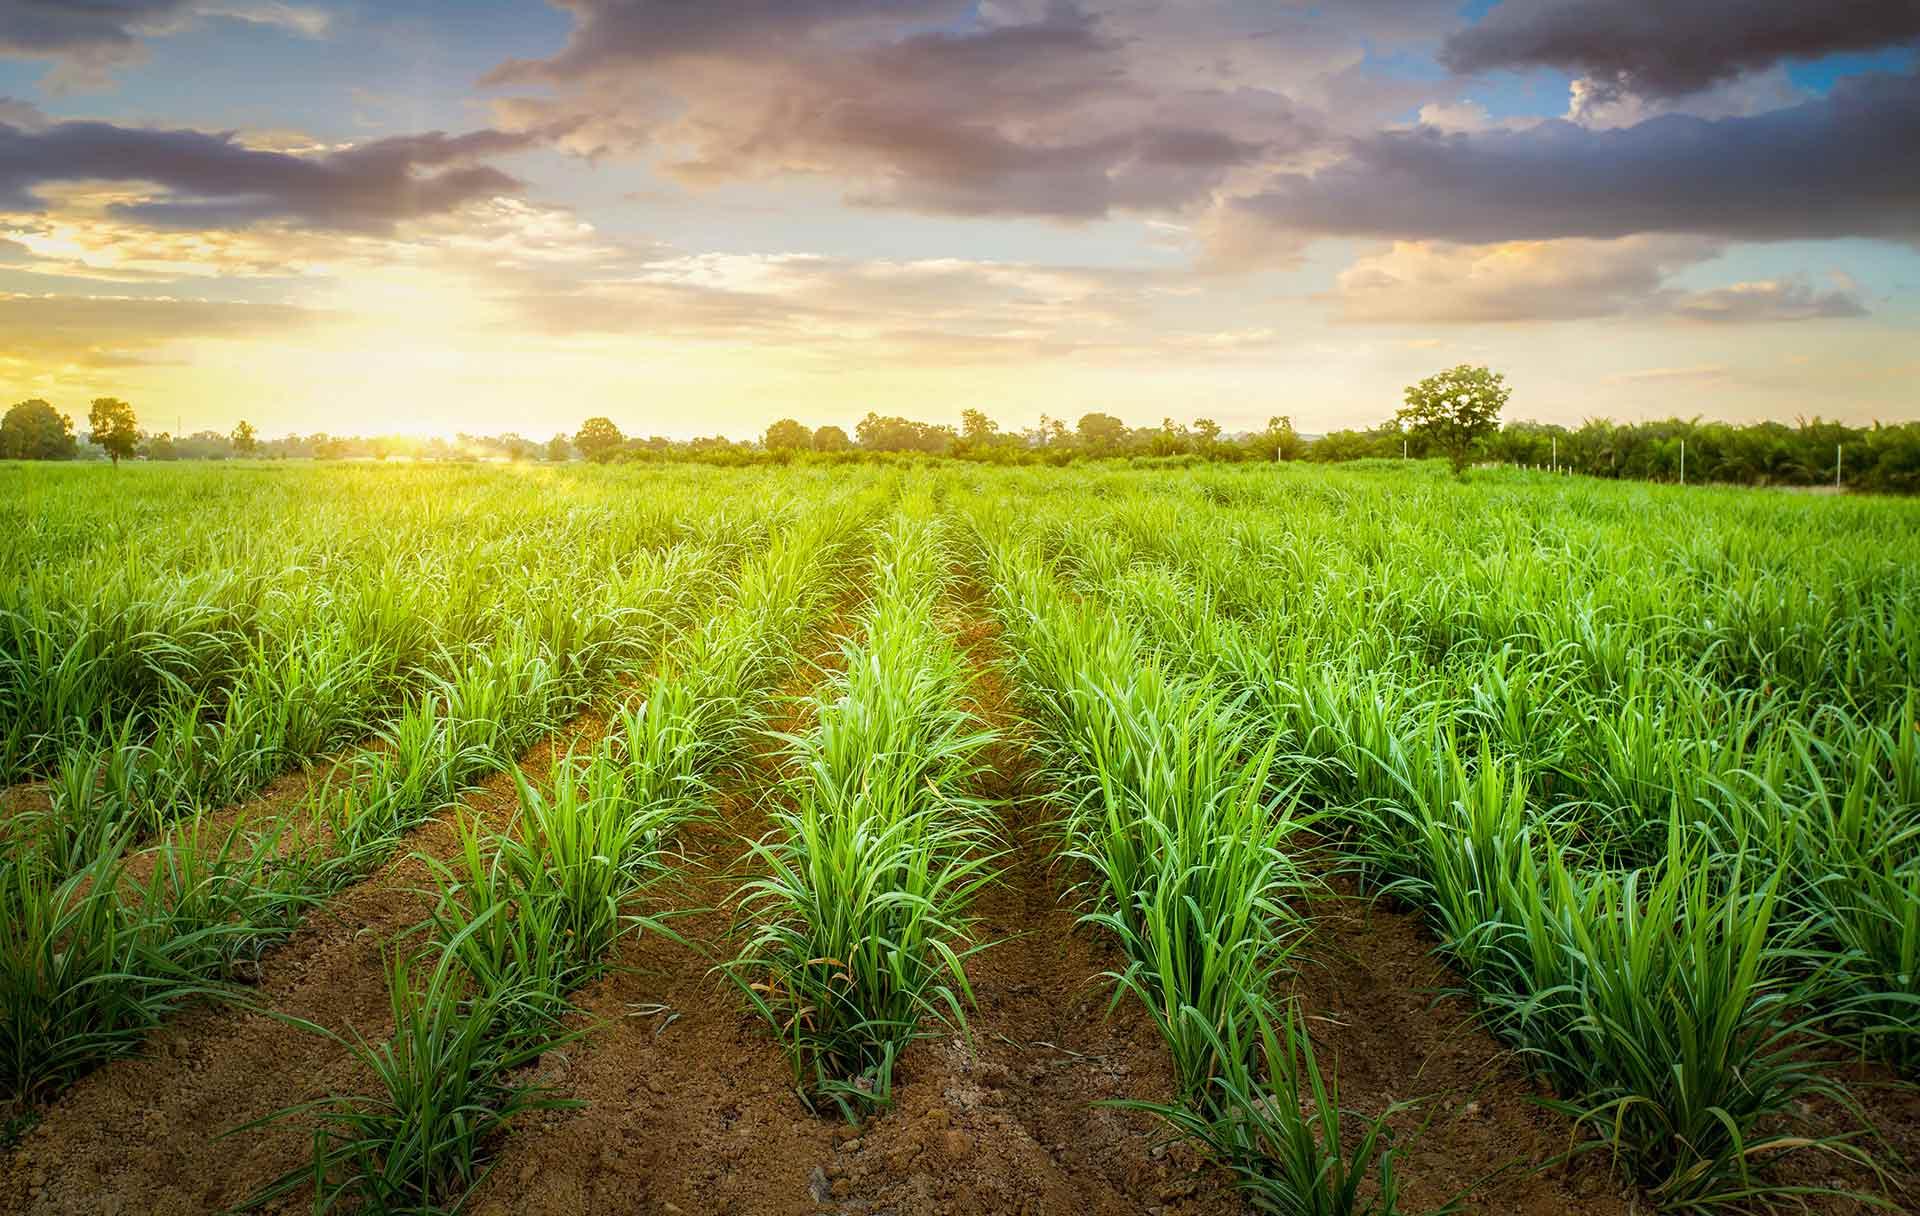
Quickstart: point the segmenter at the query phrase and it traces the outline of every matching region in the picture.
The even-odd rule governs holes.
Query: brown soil
[[[560,1091],[590,1105],[525,1123],[503,1145],[497,1172],[475,1201],[483,1216],[584,1211],[775,1213],[1225,1213],[1245,1210],[1221,1173],[1183,1146],[1169,1146],[1150,1117],[1096,1105],[1105,1098],[1167,1099],[1173,1078],[1154,1026],[1129,1002],[1108,1013],[1108,988],[1098,977],[1122,960],[1061,901],[1060,875],[1048,871],[1043,806],[997,671],[995,627],[976,620],[960,638],[980,667],[975,688],[983,716],[1010,734],[991,754],[995,793],[1008,798],[1009,872],[976,906],[986,948],[967,968],[979,1003],[969,1018],[970,1039],[949,1033],[917,1045],[902,1059],[894,1107],[857,1129],[809,1113],[795,1093],[784,1060],[760,1024],[741,1016],[739,999],[711,975],[708,958],[656,936],[632,944],[624,971],[585,994],[584,1003],[603,1025],[573,1057],[548,1069]],[[1566,1151],[1568,1125],[1531,1103],[1532,1086],[1457,1000],[1434,1001],[1430,991],[1448,984],[1417,921],[1331,895],[1314,904],[1317,927],[1298,986],[1327,1065],[1337,1060],[1346,1105],[1373,1112],[1405,1098],[1425,1101],[1398,1123],[1409,1129],[1435,1110],[1434,1129],[1410,1143],[1401,1168],[1410,1212],[1465,1195],[1470,1210],[1497,1213],[1627,1213],[1630,1204],[1595,1159],[1538,1173],[1531,1168]],[[741,834],[758,834],[765,815],[740,795],[692,843],[687,903],[722,906],[736,883]],[[675,926],[709,955],[724,956],[725,911],[689,916]]]
[[[0,848],[11,847],[16,838],[27,829],[23,816],[43,814],[52,807],[49,792],[45,783],[36,781],[0,788]]]
[[[0,815],[10,816],[25,811],[45,811],[51,806],[47,788],[44,782],[32,781],[0,788]]]
[[[1445,992],[1458,982],[1432,955],[1433,941],[1417,917],[1362,900],[1345,881],[1336,879],[1325,894],[1308,902],[1311,932],[1301,949],[1294,985],[1323,1071],[1337,1078],[1342,1106],[1373,1116],[1402,1101],[1414,1106],[1391,1121],[1404,1145],[1397,1170],[1407,1211],[1420,1213],[1461,1197],[1471,1212],[1528,1214],[1578,1212],[1601,1216],[1634,1210],[1631,1197],[1609,1176],[1604,1162],[1588,1154],[1572,1164],[1548,1165],[1567,1154],[1573,1142],[1570,1121],[1537,1105],[1535,1085],[1509,1053],[1480,1026],[1468,1001]]]
[[[725,901],[740,880],[741,838],[764,830],[764,811],[742,792],[726,802],[719,822],[692,833],[687,889],[672,902],[716,909],[674,922],[701,954],[655,935],[632,942],[623,961],[630,966],[583,994],[582,1003],[603,1026],[549,1075],[564,1094],[590,1104],[523,1124],[504,1142],[496,1171],[473,1204],[484,1215],[594,1211],[772,1214],[795,1213],[1223,1213],[1243,1210],[1221,1181],[1184,1149],[1162,1150],[1150,1119],[1092,1105],[1110,1097],[1166,1098],[1172,1077],[1153,1025],[1130,1008],[1105,1018],[1105,994],[1094,978],[1120,960],[1101,943],[1074,930],[1074,914],[1059,904],[1034,822],[1043,814],[1026,789],[1031,762],[1011,740],[991,755],[997,793],[1011,796],[1012,869],[976,906],[987,948],[967,968],[980,1004],[969,1017],[970,1040],[952,1033],[918,1043],[904,1055],[896,1077],[895,1106],[857,1128],[809,1111],[796,1093],[785,1060],[762,1024],[743,1015],[738,995],[712,974],[709,959],[727,956]],[[982,672],[979,691],[988,720],[1005,726],[1007,714],[990,672]]]
[[[1920,1087],[1884,1063],[1841,1057],[1832,1048],[1820,1053],[1830,1058],[1833,1074],[1859,1109],[1855,1112],[1830,1099],[1816,1098],[1803,1105],[1804,1124],[1769,1129],[1788,1133],[1854,1137],[1854,1144],[1871,1156],[1880,1167],[1880,1173],[1834,1153],[1811,1149],[1794,1152],[1768,1166],[1770,1176],[1788,1185],[1882,1195],[1900,1210],[1920,1210]],[[1818,1195],[1808,1201],[1813,1211],[1838,1216],[1864,1211],[1857,1201],[1838,1195]]]
[[[305,1159],[309,1141],[297,1129],[285,1128],[219,1141],[217,1135],[289,1105],[353,1087],[359,1082],[352,1059],[336,1044],[258,1010],[379,1036],[390,1031],[383,948],[426,916],[428,875],[414,853],[450,857],[457,842],[451,814],[421,828],[406,841],[409,852],[338,897],[263,961],[254,1009],[231,1006],[193,1008],[151,1037],[146,1055],[111,1062],[84,1078],[58,1100],[8,1158],[0,1175],[0,1210],[45,1213],[193,1214],[223,1210]],[[590,712],[523,756],[521,768],[537,779],[570,744],[603,734],[606,718]],[[511,774],[498,774],[462,806],[496,830],[506,827],[518,804]]]
[[[682,881],[662,907],[711,909],[672,920],[691,947],[651,932],[624,944],[620,969],[578,995],[595,1028],[581,1044],[541,1062],[542,1080],[588,1106],[525,1119],[497,1145],[496,1170],[465,1210],[491,1216],[513,1213],[898,1213],[1145,1213],[1205,1216],[1245,1211],[1223,1174],[1183,1146],[1168,1146],[1151,1118],[1094,1104],[1112,1098],[1166,1099],[1172,1087],[1166,1053],[1152,1024],[1129,1002],[1111,1011],[1101,974],[1122,961],[1061,902],[1061,875],[1049,871],[1045,807],[998,672],[996,628],[973,618],[960,639],[979,667],[975,691],[983,717],[1009,734],[990,754],[991,793],[1007,798],[1008,872],[976,905],[985,949],[968,966],[978,1001],[967,1038],[949,1033],[919,1043],[901,1060],[894,1107],[857,1129],[808,1111],[794,1092],[783,1055],[711,965],[728,954],[726,901],[741,879],[742,838],[765,830],[758,793],[776,776],[770,747],[724,797],[714,820],[689,829]],[[1537,1170],[1569,1148],[1569,1123],[1534,1104],[1535,1087],[1457,997],[1436,996],[1453,984],[1417,917],[1361,900],[1339,881],[1309,906],[1313,927],[1295,983],[1325,1070],[1338,1076],[1343,1105],[1370,1113],[1413,1099],[1417,1108],[1395,1119],[1405,1144],[1399,1172],[1409,1213],[1461,1196],[1468,1211],[1526,1216],[1648,1211],[1612,1179],[1598,1154]],[[156,1037],[149,1057],[112,1063],[76,1085],[0,1166],[0,1210],[42,1213],[201,1213],[235,1202],[305,1157],[306,1141],[292,1129],[218,1141],[215,1134],[296,1101],[359,1086],[353,1064],[334,1045],[263,1015],[234,1009],[194,1009]],[[387,1025],[381,946],[423,915],[418,862],[400,861],[348,892],[267,960],[259,1004],[285,1013],[380,1035]],[[1904,1151],[1916,1145],[1916,1091],[1910,1085],[1864,1095]],[[498,778],[468,804],[497,827],[513,811],[512,781]],[[598,734],[601,719],[583,718],[523,762],[536,776],[569,741]],[[446,854],[451,828],[437,821],[411,842],[425,853]]]
[[[345,761],[355,753],[343,753],[341,757],[318,761],[281,774],[256,793],[244,799],[179,822],[177,830],[197,832],[197,836],[178,837],[176,844],[194,843],[197,848],[217,852],[235,830],[250,832],[273,827],[281,829],[275,843],[276,855],[287,856],[326,839],[326,825],[293,814],[313,793],[349,782],[353,771]],[[138,887],[150,876],[158,858],[152,847],[158,840],[149,840],[146,847],[137,847],[127,856],[126,875],[129,886]],[[376,739],[364,751],[385,746]]]

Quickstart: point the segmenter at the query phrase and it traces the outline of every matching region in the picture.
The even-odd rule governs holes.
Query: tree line
[[[717,435],[687,440],[626,435],[609,417],[591,417],[574,432],[539,441],[514,434],[433,438],[313,435],[261,440],[244,420],[228,435],[207,430],[180,437],[140,430],[130,405],[109,397],[94,401],[84,447],[71,419],[43,400],[20,402],[0,419],[0,459],[71,459],[88,455],[116,459],[382,459],[636,462],[689,460],[716,464],[897,459],[904,455],[1015,464],[1066,464],[1082,460],[1316,462],[1448,458],[1457,466],[1477,462],[1560,470],[1592,477],[1672,481],[1684,480],[1749,485],[1832,486],[1879,492],[1920,493],[1920,422],[1858,427],[1821,419],[1743,424],[1676,418],[1630,424],[1594,418],[1576,427],[1496,418],[1507,397],[1497,375],[1473,380],[1486,369],[1459,368],[1408,388],[1408,406],[1377,426],[1304,436],[1286,416],[1273,416],[1261,430],[1230,433],[1210,418],[1135,427],[1106,412],[1088,412],[1073,423],[1044,415],[1035,426],[1006,430],[979,408],[964,410],[956,427],[870,412],[852,430],[782,418],[751,441]]]
[[[807,460],[854,460],[900,453],[996,463],[1061,465],[1088,459],[1344,463],[1354,461],[1448,458],[1458,464],[1482,463],[1537,468],[1601,478],[1779,486],[1832,486],[1883,493],[1920,493],[1920,422],[1858,427],[1821,419],[1743,424],[1677,418],[1628,424],[1597,418],[1572,427],[1528,421],[1499,422],[1459,443],[1399,416],[1369,428],[1302,436],[1287,416],[1273,416],[1263,430],[1228,435],[1209,418],[1184,425],[1168,418],[1156,427],[1131,427],[1107,413],[1084,414],[1075,426],[1051,417],[1021,431],[1002,431],[977,410],[968,410],[959,428],[869,413],[850,438],[840,426],[808,427],[794,418],[776,421],[757,442],[734,442],[718,437],[688,442],[624,437],[607,418],[591,419],[571,439],[583,459],[606,462],[688,459],[717,463]]]

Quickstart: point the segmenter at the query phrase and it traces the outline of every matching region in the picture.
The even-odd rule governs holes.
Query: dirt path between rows
[[[35,1213],[123,1213],[127,1216],[199,1216],[235,1204],[307,1156],[308,1139],[293,1127],[217,1141],[218,1134],[291,1104],[358,1086],[357,1066],[338,1045],[253,1009],[230,1005],[192,1007],[150,1038],[146,1055],[110,1062],[81,1080],[51,1107],[8,1159],[0,1184],[0,1210]],[[429,877],[415,853],[448,858],[457,847],[456,814],[447,812],[409,835],[401,855],[311,915],[287,943],[266,955],[252,1000],[259,1007],[336,1028],[350,1025],[373,1037],[391,1030],[383,955],[385,944],[423,919],[431,905],[419,894]],[[543,777],[570,746],[588,743],[604,734],[609,715],[592,710],[577,717],[522,756],[519,767],[532,779]],[[460,806],[495,830],[506,828],[518,806],[513,776],[494,774]]]
[[[1165,1099],[1172,1089],[1166,1053],[1152,1024],[1129,1002],[1110,1013],[1100,974],[1122,961],[1059,900],[1063,876],[1048,869],[1047,808],[1000,673],[998,631],[971,593],[962,597],[958,639],[976,666],[974,695],[983,718],[1009,735],[989,753],[989,793],[1007,799],[1008,871],[975,905],[987,949],[968,965],[978,1001],[968,1042],[953,1034],[917,1043],[901,1061],[896,1107],[857,1130],[807,1112],[793,1091],[783,1055],[710,966],[727,952],[725,902],[738,883],[743,839],[766,829],[762,796],[777,774],[774,747],[763,748],[708,821],[689,829],[684,874],[664,906],[716,908],[672,922],[699,951],[652,933],[623,944],[624,966],[578,995],[598,1027],[585,1041],[541,1063],[545,1080],[590,1106],[524,1120],[497,1145],[496,1171],[464,1210],[486,1216],[514,1213],[954,1214],[1211,1216],[1245,1211],[1220,1173],[1183,1146],[1166,1146],[1150,1118],[1093,1105],[1105,1098]],[[1398,1122],[1408,1131],[1433,1112],[1432,1127],[1407,1145],[1400,1165],[1406,1211],[1419,1212],[1465,1192],[1468,1211],[1517,1216],[1634,1211],[1598,1154],[1536,1174],[1526,1168],[1567,1150],[1568,1123],[1533,1104],[1534,1086],[1459,998],[1433,996],[1453,985],[1418,917],[1366,902],[1338,884],[1308,909],[1314,926],[1295,982],[1325,1068],[1338,1073],[1344,1104],[1370,1113],[1411,1097],[1424,1103]],[[155,1035],[149,1057],[113,1062],[74,1086],[0,1168],[0,1211],[180,1215],[218,1211],[304,1158],[308,1143],[292,1129],[217,1142],[216,1133],[297,1101],[359,1086],[362,1078],[334,1045],[255,1012],[200,1007]],[[380,947],[425,914],[420,864],[402,858],[342,895],[267,959],[258,1002],[288,1014],[384,1034],[388,1019]],[[591,713],[523,756],[522,770],[537,779],[568,746],[599,737],[607,719]],[[516,807],[511,774],[501,774],[465,805],[499,828]],[[454,836],[446,816],[413,835],[412,850],[446,856]],[[787,692],[804,693],[818,677],[813,671]]]
[[[9,816],[27,812],[43,812],[51,806],[47,783],[40,778],[0,788],[0,816]]]
[[[1476,1182],[1505,1161],[1523,1167],[1557,1158],[1581,1141],[1569,1120],[1533,1100],[1548,1092],[1482,1025],[1470,1000],[1457,994],[1462,982],[1435,954],[1436,944],[1419,913],[1368,901],[1345,879],[1336,879],[1330,892],[1311,905],[1314,933],[1304,952],[1314,960],[1296,977],[1296,987],[1315,1022],[1312,1033],[1324,1067],[1337,1066],[1344,1104],[1374,1114],[1398,1099],[1425,1097],[1420,1109],[1397,1121],[1409,1131],[1432,1113],[1432,1126],[1409,1146],[1402,1166],[1411,1213],[1463,1192],[1473,1213],[1650,1212],[1653,1205],[1611,1174],[1604,1149],[1538,1174],[1521,1167],[1480,1186]],[[1886,1179],[1813,1150],[1762,1164],[1762,1175],[1788,1185],[1884,1193],[1898,1205],[1920,1192],[1920,1182],[1907,1164],[1920,1159],[1920,1090],[1881,1064],[1855,1061],[1836,1070],[1883,1139],[1861,1142],[1887,1169]],[[1858,1132],[1862,1121],[1829,1101],[1806,1104],[1819,1134]],[[1808,1210],[1832,1216],[1860,1216],[1880,1209],[1841,1194],[1808,1196]]]
[[[690,833],[688,882],[673,902],[716,909],[674,922],[700,953],[655,935],[632,942],[623,961],[631,967],[583,993],[582,1002],[604,1025],[550,1073],[566,1095],[588,1101],[586,1109],[538,1116],[510,1135],[472,1210],[485,1216],[586,1212],[707,1213],[755,1216],[833,1211],[855,1216],[981,1213],[1238,1213],[1242,1205],[1185,1150],[1160,1150],[1151,1120],[1091,1105],[1102,1097],[1165,1097],[1172,1079],[1154,1027],[1128,1010],[1107,1019],[1098,975],[1119,959],[1088,935],[1074,932],[1074,914],[1060,905],[1038,825],[1048,814],[1034,797],[1031,760],[1014,737],[991,750],[989,793],[1006,798],[1013,850],[1006,880],[989,888],[975,907],[988,948],[967,966],[980,1005],[970,1017],[971,1043],[952,1033],[921,1042],[904,1054],[896,1079],[896,1106],[857,1129],[808,1111],[795,1093],[783,1055],[710,964],[726,954],[727,900],[741,879],[742,838],[765,831],[765,809],[745,788],[726,798],[718,819]],[[983,716],[998,729],[1015,726],[996,672],[981,667],[974,690]],[[993,631],[970,613],[960,640],[978,662],[990,657]],[[760,756],[756,784],[763,789],[775,777],[770,754]]]
[[[1409,1099],[1418,1105],[1393,1121],[1404,1142],[1398,1172],[1407,1212],[1425,1212],[1461,1196],[1469,1212],[1523,1216],[1576,1213],[1604,1216],[1635,1211],[1631,1197],[1594,1154],[1539,1172],[1534,1167],[1565,1155],[1574,1142],[1570,1121],[1536,1104],[1537,1089],[1517,1059],[1481,1026],[1469,1001],[1445,993],[1459,982],[1432,954],[1434,944],[1418,916],[1369,902],[1343,879],[1334,879],[1326,892],[1307,903],[1310,930],[1291,987],[1299,998],[1323,1071],[1338,1078],[1342,1105],[1371,1116]]]
[[[1524,1216],[1572,1213],[1612,1216],[1632,1210],[1618,1187],[1595,1158],[1537,1175],[1531,1167],[1567,1151],[1568,1123],[1532,1103],[1533,1086],[1505,1049],[1477,1026],[1466,1002],[1434,995],[1452,986],[1417,918],[1370,906],[1334,887],[1306,908],[1312,929],[1291,987],[1302,1003],[1322,1066],[1339,1079],[1343,1105],[1372,1115],[1409,1098],[1423,1103],[1395,1121],[1405,1147],[1398,1170],[1406,1212],[1428,1211],[1463,1195],[1469,1211]],[[1029,905],[1014,923],[1035,929],[1033,950],[1055,955],[1034,959],[1037,974],[1060,976],[1069,953],[1099,960],[1071,974],[1088,977],[1121,961],[1105,942],[1073,929],[1073,916],[1054,904],[1059,875],[1014,885]],[[1093,1097],[1164,1097],[1172,1088],[1165,1047],[1133,1002],[1123,1002],[1104,1023],[1136,1051],[1107,1066],[1132,1085],[1099,1080],[1103,1067],[1095,1061]],[[1083,1037],[1104,1019],[1104,987],[1082,987],[1072,996],[1042,983],[1038,1007]],[[996,698],[1006,694],[992,666],[1001,655],[997,627],[982,618],[970,627],[966,641]],[[1138,1210],[1164,1200],[1168,1188],[1144,1192],[1125,1171],[1147,1159],[1155,1139],[1149,1135],[1113,1179],[1131,1187]],[[1080,1122],[1047,1139],[1073,1145],[1093,1121],[1112,1123],[1113,1111],[1083,1111]],[[1193,1183],[1197,1196],[1224,1186],[1222,1172],[1211,1168]],[[1037,862],[1048,850],[1043,838],[1024,842],[1022,856]],[[1088,1078],[1055,1061],[1050,1066],[1085,1088]],[[1435,1111],[1428,1134],[1410,1136]],[[981,961],[981,989],[994,952]],[[1185,1163],[1188,1149],[1167,1150]],[[1011,717],[1003,699],[998,716]]]

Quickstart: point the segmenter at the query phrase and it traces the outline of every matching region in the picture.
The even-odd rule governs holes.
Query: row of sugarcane
[[[730,580],[714,616],[678,635],[613,715],[605,737],[582,752],[569,751],[539,783],[516,770],[518,812],[503,828],[463,816],[453,856],[427,858],[434,907],[429,917],[390,951],[388,982],[394,1028],[384,1039],[309,1024],[310,1031],[334,1038],[359,1060],[373,1084],[277,1111],[262,1124],[294,1124],[312,1129],[311,1157],[250,1198],[259,1205],[305,1189],[319,1211],[344,1203],[375,1211],[456,1211],[485,1172],[494,1136],[528,1111],[569,1105],[529,1075],[529,1064],[591,1032],[574,1017],[577,990],[616,965],[622,941],[646,931],[673,932],[652,894],[660,879],[679,869],[678,842],[688,822],[706,814],[717,779],[745,759],[779,707],[779,691],[803,662],[797,647],[817,629],[846,586],[859,550],[861,504],[844,498],[810,511]]]
[[[1289,758],[1286,768],[1344,855],[1373,890],[1421,911],[1489,1026],[1552,1086],[1554,1104],[1660,1206],[1677,1211],[1775,1201],[1823,1188],[1768,1167],[1784,1154],[1826,1153],[1871,1180],[1886,1159],[1839,1074],[1847,1052],[1875,1054],[1910,1072],[1920,1044],[1920,742],[1912,685],[1882,672],[1836,700],[1830,670],[1810,675],[1785,652],[1733,656],[1589,600],[1496,552],[1451,580],[1498,579],[1513,627],[1454,614],[1444,647],[1431,646],[1435,617],[1411,611],[1433,582],[1406,567],[1440,568],[1449,537],[1401,532],[1398,547],[1363,561],[1327,534],[1303,558],[1298,520],[1266,506],[1185,500],[1063,516],[1034,530],[1072,587],[1124,616],[1166,666],[1204,679],[1241,702],[1241,716]],[[1659,607],[1680,620],[1717,611],[1713,596],[1690,586]],[[1814,1125],[1804,1117],[1817,1097],[1854,1116],[1856,1132]],[[1337,582],[1259,576],[1305,566],[1344,568]],[[1897,611],[1848,628],[1902,628]],[[1734,660],[1760,673],[1761,687],[1741,686]],[[1880,1183],[1854,1197],[1887,1203]]]

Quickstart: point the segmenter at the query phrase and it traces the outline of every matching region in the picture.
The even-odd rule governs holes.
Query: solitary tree
[[[234,429],[230,437],[233,448],[240,456],[252,456],[257,449],[257,439],[255,430],[249,422],[241,420]]]
[[[137,421],[133,409],[128,403],[116,398],[97,398],[90,404],[89,423],[91,428],[90,441],[104,449],[117,467],[120,460],[133,455],[138,438]]]
[[[1502,375],[1483,367],[1461,365],[1431,377],[1406,389],[1406,405],[1395,416],[1411,434],[1422,436],[1446,454],[1456,475],[1464,473],[1475,441],[1497,432],[1500,412],[1512,394]]]
[[[805,450],[811,446],[812,436],[808,429],[796,420],[789,418],[777,421],[768,427],[764,435],[763,446],[769,451],[794,451]]]
[[[605,463],[624,442],[624,435],[612,421],[604,417],[595,417],[587,420],[573,438],[574,445],[588,460]]]
[[[71,418],[56,411],[46,400],[31,399],[12,406],[0,422],[0,459],[47,460],[73,459],[77,448]]]
[[[832,425],[825,425],[815,431],[812,438],[813,449],[818,452],[829,453],[843,452],[851,449],[852,441],[842,428]]]

